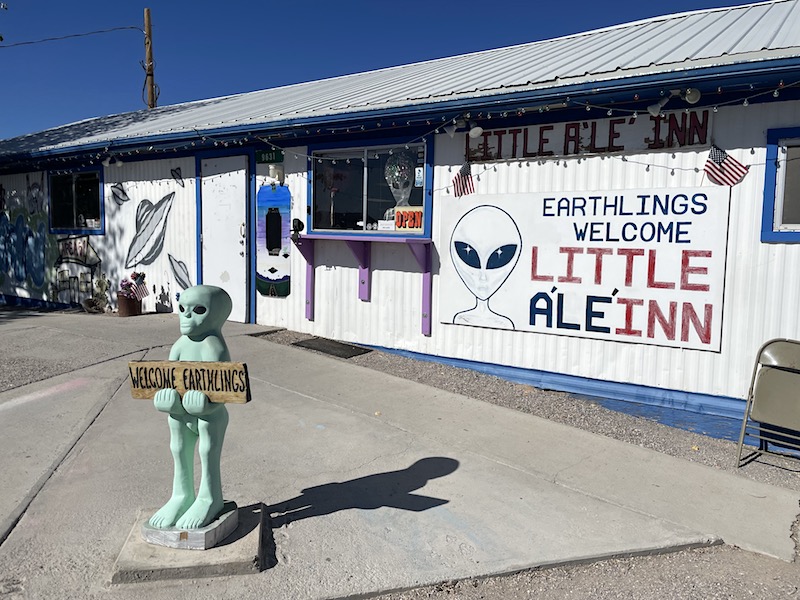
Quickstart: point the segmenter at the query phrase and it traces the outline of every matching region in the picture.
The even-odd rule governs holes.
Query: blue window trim
[[[58,228],[53,226],[52,219],[51,177],[53,176],[53,171],[48,171],[48,228],[50,234],[65,235],[105,235],[105,201],[104,178],[104,169],[95,167],[86,167],[84,168],[70,169],[70,174],[93,172],[98,174],[99,182],[100,228]]]
[[[413,141],[414,145],[421,144],[425,145],[425,160],[424,167],[425,179],[423,189],[423,229],[422,233],[394,232],[383,232],[372,230],[332,230],[326,229],[318,230],[312,228],[313,200],[313,174],[314,162],[311,157],[316,152],[334,151],[344,149],[367,149],[375,147],[382,147],[393,146],[400,148],[409,143],[408,139],[394,138],[378,139],[322,144],[308,145],[307,198],[306,231],[318,238],[327,237],[334,239],[341,237],[365,236],[378,237],[389,242],[394,240],[404,242],[408,238],[430,239],[432,228],[433,157],[433,136],[429,136],[423,140]]]
[[[800,127],[789,128],[771,129],[767,131],[766,161],[761,230],[761,241],[765,243],[800,243],[800,231],[784,231],[776,230],[774,226],[774,218],[776,202],[783,200],[776,198],[776,192],[778,177],[778,155],[781,139],[800,138]]]

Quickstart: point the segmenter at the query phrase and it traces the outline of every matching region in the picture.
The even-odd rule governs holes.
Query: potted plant
[[[123,278],[119,285],[117,292],[117,300],[119,316],[135,316],[141,314],[141,310],[142,298],[149,294],[145,282],[145,274],[141,272],[132,272],[129,277]]]

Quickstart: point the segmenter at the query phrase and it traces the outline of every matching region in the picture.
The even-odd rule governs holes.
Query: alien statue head
[[[413,154],[409,152],[400,152],[391,155],[387,160],[384,170],[385,179],[395,200],[397,206],[407,206],[412,192],[412,185],[414,178],[415,163]]]
[[[204,337],[212,333],[219,333],[230,314],[232,309],[232,300],[226,291],[216,286],[199,285],[188,288],[181,294],[179,303],[180,319],[180,330],[182,334],[194,339]]]

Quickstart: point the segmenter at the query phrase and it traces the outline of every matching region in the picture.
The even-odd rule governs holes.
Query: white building
[[[778,0],[738,7],[671,15],[555,39],[262,91],[89,120],[0,143],[0,292],[5,303],[76,303],[91,295],[101,271],[115,287],[132,270],[144,272],[151,294],[143,300],[145,311],[177,311],[176,293],[196,282],[224,286],[234,299],[233,319],[289,328],[328,338],[452,360],[543,387],[741,417],[754,353],[765,340],[776,337],[800,338],[800,166],[800,2]]]

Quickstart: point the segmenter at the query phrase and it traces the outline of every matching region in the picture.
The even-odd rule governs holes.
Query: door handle
[[[244,238],[246,237],[246,233],[245,230],[246,224],[244,223],[243,222],[240,226],[240,237]]]

